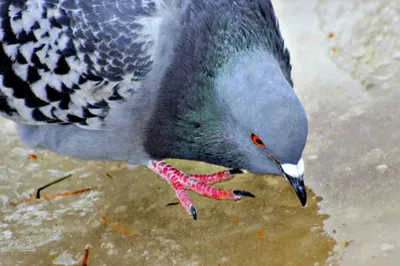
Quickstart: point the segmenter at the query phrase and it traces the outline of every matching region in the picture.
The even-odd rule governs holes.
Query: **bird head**
[[[308,124],[305,111],[289,82],[285,77],[279,64],[273,56],[263,51],[240,53],[232,57],[221,67],[215,80],[214,87],[216,94],[216,101],[220,109],[224,110],[221,120],[223,125],[225,139],[241,158],[240,166],[254,173],[275,174],[284,176],[289,181],[304,207],[307,198],[303,180],[304,166],[302,155],[306,143],[308,131]]]

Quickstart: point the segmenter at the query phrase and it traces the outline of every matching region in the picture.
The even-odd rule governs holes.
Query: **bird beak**
[[[303,207],[307,202],[307,195],[303,179],[303,176],[299,177],[293,177],[285,174],[286,179],[287,179],[297,195]]]
[[[302,205],[304,207],[307,201],[307,195],[303,179],[304,171],[304,164],[303,159],[300,159],[298,163],[296,164],[282,164],[281,167],[284,173],[285,178],[287,179],[297,195]]]

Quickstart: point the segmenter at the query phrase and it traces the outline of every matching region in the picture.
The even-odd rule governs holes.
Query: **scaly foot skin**
[[[183,172],[162,161],[156,161],[154,160],[149,162],[147,166],[170,184],[175,191],[178,199],[188,214],[192,215],[193,219],[197,220],[197,211],[186,191],[189,190],[194,192],[200,195],[218,200],[240,200],[243,196],[252,197],[256,197],[249,192],[242,190],[221,189],[212,187],[210,185],[232,179],[234,174],[244,173],[239,169],[226,170],[213,174],[201,174],[191,175]]]

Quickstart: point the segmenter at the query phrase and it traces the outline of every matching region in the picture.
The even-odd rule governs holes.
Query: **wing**
[[[140,82],[150,71],[153,61],[153,48],[156,36],[149,31],[149,27],[156,27],[158,21],[155,1],[149,0],[2,0],[0,6],[0,114],[19,123],[35,125],[54,124],[75,124],[93,129],[100,128],[115,102],[122,101],[133,94],[139,88]]]

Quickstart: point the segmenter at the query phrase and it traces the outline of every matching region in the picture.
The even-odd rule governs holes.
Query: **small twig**
[[[84,256],[82,262],[82,266],[87,266],[87,264],[89,253],[89,245],[86,245],[85,247],[85,251]]]
[[[50,195],[48,195],[42,196],[43,199],[48,200],[55,199],[53,198],[60,197],[64,197],[72,195],[76,195],[81,194],[85,192],[90,191],[94,189],[97,189],[97,187],[91,187],[87,188],[74,191],[68,192],[60,192]]]
[[[71,174],[68,175],[63,177],[48,184],[42,187],[41,187],[37,190],[36,197],[38,199],[40,199],[40,194],[41,190],[42,190],[50,186],[60,182],[66,179],[71,177],[73,175]]]

